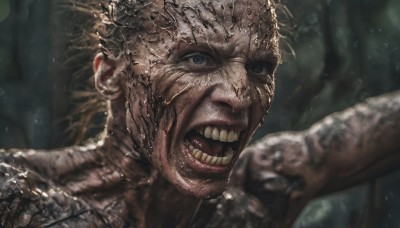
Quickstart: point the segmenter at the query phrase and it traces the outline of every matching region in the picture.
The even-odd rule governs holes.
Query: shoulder
[[[60,224],[77,225],[87,227],[102,223],[101,218],[83,202],[74,197],[70,196],[35,173],[28,169],[23,167],[18,167],[8,164],[0,160],[0,223],[2,227],[43,227]]]

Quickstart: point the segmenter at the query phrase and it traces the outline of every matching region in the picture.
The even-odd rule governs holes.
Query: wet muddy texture
[[[190,117],[195,115],[200,106],[211,107],[210,99],[214,99],[210,113],[218,116],[219,121],[232,122],[244,111],[251,113],[245,116],[249,121],[246,131],[237,150],[242,150],[270,107],[274,91],[274,74],[280,59],[278,25],[275,11],[276,7],[274,1],[257,1],[252,4],[246,1],[112,1],[102,5],[102,12],[98,16],[102,19],[98,31],[101,51],[106,62],[108,58],[117,63],[113,67],[116,80],[115,84],[119,85],[123,95],[118,101],[111,101],[112,108],[107,125],[108,135],[116,134],[115,140],[128,141],[127,145],[133,149],[123,153],[136,153],[135,157],[144,157],[171,182],[183,186],[178,175],[187,177],[189,172],[181,169],[185,162],[180,150],[185,132],[185,126],[191,123]],[[199,66],[190,62],[189,54],[200,54],[206,59],[205,64]],[[262,74],[251,74],[248,69],[255,65],[262,65]],[[195,195],[195,186],[186,190]],[[125,166],[126,173],[130,173],[131,166]],[[227,114],[227,109],[236,115]],[[229,171],[225,175],[226,182]]]
[[[282,193],[286,192],[290,197],[286,220],[292,221],[310,199],[353,186],[367,180],[397,169],[400,161],[398,155],[400,148],[399,138],[400,116],[400,93],[396,92],[389,95],[371,99],[348,110],[330,115],[307,130],[302,132],[292,133],[284,133],[269,135],[254,145],[246,149],[243,155],[250,154],[251,158],[248,167],[248,191],[263,199],[269,197],[262,194],[262,186],[269,191]]]
[[[170,131],[176,124],[177,112],[182,111],[176,104],[176,100],[183,100],[181,106],[190,103],[189,94],[205,93],[201,90],[210,89],[217,83],[228,83],[229,89],[234,91],[236,96],[243,100],[249,97],[256,103],[262,105],[260,109],[264,112],[270,107],[274,90],[274,73],[280,57],[278,46],[278,28],[275,12],[275,3],[268,1],[260,3],[264,10],[260,12],[245,1],[212,2],[202,1],[197,2],[163,1],[110,1],[110,4],[102,4],[103,12],[99,15],[102,19],[102,23],[98,27],[98,32],[100,36],[100,51],[106,56],[119,59],[124,67],[119,80],[124,87],[125,94],[127,127],[133,141],[135,150],[151,158],[151,152],[154,148],[155,136],[160,128],[168,135]],[[242,80],[229,79],[230,75],[235,69],[222,69],[217,75],[206,72],[194,73],[186,65],[178,64],[183,53],[176,54],[182,46],[194,46],[184,52],[202,50],[202,46],[207,45],[207,51],[216,54],[212,46],[216,41],[224,43],[234,39],[237,33],[249,33],[254,46],[261,54],[268,53],[271,57],[270,76],[262,81],[248,85]],[[224,80],[215,80],[223,76]]]
[[[400,129],[400,92],[369,100],[343,112],[332,115],[317,123],[307,131],[267,136],[256,144],[245,149],[232,174],[230,183],[226,191],[218,198],[206,200],[194,200],[178,193],[145,162],[127,157],[131,166],[131,172],[135,172],[136,180],[127,179],[121,164],[107,157],[107,143],[91,144],[84,147],[73,147],[55,151],[17,150],[1,151],[0,156],[0,226],[6,227],[173,227],[288,227],[299,212],[310,199],[317,196],[346,188],[372,177],[383,174],[396,168],[400,160],[398,154],[400,147],[398,140]],[[151,214],[170,209],[160,207],[166,200],[179,204],[180,209],[174,210],[169,220],[159,221]],[[189,216],[185,215],[185,210],[190,211]]]
[[[163,60],[162,58],[157,58],[160,52],[156,50],[169,50],[172,51],[173,49],[168,49],[166,46],[156,49],[150,47],[150,44],[161,42],[159,35],[150,36],[150,33],[137,39],[134,36],[127,38],[125,35],[141,31],[139,20],[135,20],[135,13],[143,12],[141,7],[148,3],[146,1],[113,1],[115,6],[118,6],[115,10],[119,16],[106,25],[113,28],[115,27],[114,22],[119,29],[113,31],[109,35],[104,35],[102,42],[102,51],[111,57],[120,55],[129,62],[133,63],[125,69],[124,79],[132,78],[132,86],[128,80],[128,96],[133,101],[140,99],[139,102],[126,102],[125,100],[120,102],[123,105],[118,105],[120,107],[126,105],[128,110],[133,110],[133,113],[126,113],[130,115],[136,112],[136,117],[133,118],[138,127],[128,132],[130,136],[127,138],[120,136],[125,134],[128,136],[125,125],[108,125],[107,127],[109,136],[113,136],[113,143],[99,149],[97,146],[98,154],[94,153],[92,146],[79,148],[77,147],[70,150],[58,150],[63,154],[68,154],[69,152],[75,152],[71,155],[74,159],[59,159],[57,153],[37,153],[29,159],[29,162],[22,162],[17,159],[16,163],[12,166],[20,169],[16,171],[8,171],[15,176],[13,173],[17,172],[23,174],[13,179],[18,181],[26,177],[25,170],[34,170],[28,175],[29,186],[35,186],[36,183],[44,189],[42,192],[47,192],[45,189],[57,189],[57,194],[53,194],[54,199],[61,199],[66,192],[72,196],[76,196],[76,201],[68,202],[68,205],[76,203],[76,208],[88,208],[81,211],[86,213],[86,217],[79,217],[85,220],[95,220],[89,217],[90,211],[98,211],[100,213],[106,206],[110,209],[106,214],[107,216],[102,215],[104,221],[108,221],[99,226],[105,226],[106,223],[113,224],[118,227],[118,215],[125,213],[125,219],[129,219],[126,223],[137,224],[137,226],[143,226],[144,223],[149,224],[150,227],[157,227],[157,221],[162,221],[164,226],[174,226],[176,224],[183,226],[191,221],[200,227],[206,223],[213,224],[213,226],[225,225],[225,226],[245,226],[245,224],[253,224],[254,226],[259,226],[260,222],[265,224],[278,224],[287,217],[288,208],[296,206],[296,203],[289,204],[291,195],[287,193],[292,191],[292,189],[300,189],[313,184],[303,184],[308,182],[316,183],[320,181],[318,178],[314,182],[301,177],[295,173],[301,173],[302,169],[289,172],[287,167],[279,174],[267,165],[267,171],[259,171],[250,168],[251,165],[248,165],[250,158],[254,159],[259,157],[255,156],[243,156],[239,161],[238,167],[243,167],[243,172],[238,168],[235,174],[245,173],[246,178],[235,175],[232,178],[232,187],[221,197],[218,200],[206,200],[199,203],[194,200],[188,199],[180,196],[174,203],[184,209],[192,216],[188,216],[182,210],[176,210],[176,207],[161,206],[163,202],[171,198],[178,198],[177,195],[161,176],[148,159],[145,159],[142,152],[145,151],[143,148],[151,148],[156,131],[159,129],[158,122],[161,123],[161,116],[166,113],[171,116],[163,119],[172,121],[164,121],[162,129],[169,133],[169,129],[174,130],[175,122],[173,121],[179,112],[175,112],[171,109],[171,112],[167,111],[171,107],[173,108],[176,105],[177,98],[184,97],[185,94],[196,94],[196,86],[187,87],[186,82],[189,81],[195,85],[197,84],[206,85],[212,77],[210,76],[205,80],[180,80],[179,82],[172,78],[167,80],[173,82],[173,86],[182,85],[181,89],[169,89],[166,87],[161,86],[165,81],[159,80],[157,83],[153,83],[147,76],[149,76],[149,72],[147,74],[144,69],[140,74],[129,74],[132,68],[139,65],[137,59],[139,52],[136,50],[134,43],[146,44],[147,49],[152,54],[147,56],[154,56],[151,58],[151,64],[155,70],[164,62],[156,60]],[[336,144],[336,146],[331,146],[330,141],[341,141],[349,138],[345,133],[343,137],[335,131],[348,128],[347,125],[342,126],[342,122],[336,118],[333,118],[331,123],[327,123],[326,126],[320,126],[318,133],[310,133],[310,135],[316,134],[320,136],[308,136],[303,139],[296,134],[283,134],[276,137],[276,142],[282,146],[273,147],[274,153],[265,153],[270,158],[272,168],[282,163],[295,167],[297,165],[301,168],[303,160],[298,160],[303,154],[298,154],[298,150],[295,151],[288,149],[302,147],[301,145],[306,145],[306,148],[310,148],[310,158],[308,162],[319,168],[316,170],[323,171],[324,164],[328,163],[326,161],[331,159],[330,156],[322,156],[321,153],[312,153],[312,151],[321,151],[321,148],[328,150],[328,151],[341,150],[344,148],[340,146],[342,144]],[[394,67],[383,67],[375,64],[369,64],[377,60],[387,63],[389,59],[396,59],[396,58],[389,58],[395,56],[395,52],[391,52],[390,55],[383,51],[376,52],[376,58],[363,64],[371,65],[366,71],[370,72],[370,75],[379,70],[379,75],[383,75],[392,71],[396,72]],[[351,76],[347,74],[336,75],[337,72],[340,72],[340,67],[337,66],[337,59],[333,67],[328,64],[324,72],[334,72],[328,79],[338,78],[343,81],[334,87],[352,87]],[[16,214],[25,208],[16,206],[19,201],[12,203],[10,199],[5,202],[8,205],[7,211],[10,211],[15,214],[9,216],[5,213],[4,221],[21,221],[21,224],[24,223],[21,217]],[[64,214],[64,209],[54,209],[54,216],[60,216],[53,221],[60,221],[61,224],[65,218],[71,219],[77,219],[77,215],[80,215],[81,210],[69,210],[65,205],[65,211],[69,213]],[[208,32],[204,27],[210,27],[206,20],[204,27],[195,25],[201,25],[194,22],[195,29],[183,35],[189,44],[196,44],[191,39],[194,33],[197,43],[199,41],[199,35]],[[330,34],[337,34],[342,28],[341,26],[336,26],[335,20],[330,19],[329,13],[323,12],[322,15],[326,15],[326,21],[332,22],[331,28],[332,32],[325,36],[329,44],[332,37]],[[313,84],[311,75],[305,78],[305,75],[296,70],[297,74],[301,80],[293,82],[291,84],[297,84],[301,87]],[[49,164],[53,164],[63,170],[62,171],[46,171],[40,168],[37,169],[40,171],[33,171],[38,168],[33,168],[35,165],[27,165],[34,164],[33,159],[38,161],[37,167],[50,167]],[[120,208],[125,208],[125,202],[128,202],[118,192],[127,192],[126,195],[130,195],[130,198],[137,199],[129,201],[129,207],[133,213],[126,213]],[[169,222],[160,220],[158,216],[157,219],[152,219],[152,216],[146,211],[169,214]],[[177,9],[178,17],[184,15],[181,11],[186,11],[186,20],[190,22],[191,17],[197,13],[191,9]],[[326,100],[319,101],[324,110],[333,110],[329,108],[336,105],[329,105],[339,102],[338,99],[326,103]],[[239,95],[245,95],[249,91],[246,88],[240,88],[240,83],[226,83],[234,88],[238,88],[237,91],[242,91]],[[293,115],[312,116],[316,111],[303,113],[290,110],[286,112],[293,113]],[[302,107],[299,110],[308,110],[304,102],[288,102],[298,107]],[[335,187],[325,185],[324,189],[328,189],[321,192],[328,192],[343,188],[338,185]],[[149,29],[155,31],[153,28],[158,27],[165,32],[165,26],[161,26],[163,23],[153,22],[157,26],[152,27],[151,23]],[[387,82],[388,80],[382,77],[377,78],[377,83],[373,83],[377,88],[381,85],[379,82]],[[308,100],[305,98],[310,96],[291,96],[295,98],[294,100],[300,101]],[[52,217],[47,215],[44,209],[35,219],[40,219],[43,217]],[[353,12],[352,9],[357,9],[355,12],[363,11],[364,9],[354,5],[348,12]],[[351,23],[354,25],[351,28],[363,27],[358,25],[352,16]],[[16,122],[23,122],[20,114],[16,115],[14,119]],[[319,78],[320,83],[330,86],[326,83],[326,76]],[[171,35],[166,37],[177,37],[174,28],[170,32]],[[272,136],[269,137],[270,139],[263,142],[266,145],[273,142]],[[36,128],[43,134],[43,125],[37,125]],[[77,152],[82,151],[89,156],[83,158]],[[321,23],[326,30],[329,30],[329,23]],[[287,77],[283,77],[282,81],[286,84],[290,84]],[[244,183],[234,183],[235,180],[250,180]],[[314,63],[314,61],[301,62],[308,70],[307,63]],[[95,158],[102,158],[93,162],[89,155],[93,155]],[[339,92],[333,92],[341,95],[346,93],[341,88]],[[329,128],[329,124],[334,124],[342,127]],[[342,184],[349,183],[352,185],[351,180],[346,181],[342,178]],[[313,16],[312,11],[307,8],[306,14]],[[48,178],[47,176],[52,176],[49,173],[62,173],[62,175],[54,174],[54,177]],[[27,36],[24,36],[24,42],[31,46],[31,42],[26,42]],[[108,12],[110,8],[106,4],[104,12]],[[39,174],[44,178],[34,178],[35,174]],[[35,197],[35,205],[42,205]],[[202,15],[202,17],[212,20],[209,15]],[[331,50],[326,58],[331,61]],[[269,205],[268,210],[264,210],[262,205]],[[129,44],[132,49],[125,48],[128,44],[126,41],[131,41]],[[12,132],[6,134],[10,137],[16,136]],[[163,90],[162,92],[155,93],[155,88]],[[32,200],[25,197],[24,202],[31,202]],[[90,18],[87,21],[91,21],[93,12],[90,10]],[[339,58],[343,60],[342,62],[348,63],[347,58]],[[51,158],[63,162],[57,163],[52,161]],[[15,192],[19,192],[19,186],[15,186]],[[73,130],[84,129],[71,126]],[[297,91],[289,87],[286,91]],[[39,142],[36,137],[33,137],[32,141]],[[18,109],[13,111],[17,113],[23,113]],[[306,40],[312,40],[308,35],[305,37]],[[390,45],[383,50],[394,48]],[[180,77],[184,75],[175,73],[175,76]],[[137,116],[147,117],[150,116],[149,119],[144,119]],[[81,160],[86,162],[80,163],[73,160]],[[354,36],[354,40],[358,40],[361,37]],[[346,50],[339,45],[338,50]],[[307,92],[316,91],[312,89],[306,89]],[[289,92],[282,97],[286,97],[292,93]],[[96,0],[93,5],[95,8],[98,2]],[[160,15],[156,9],[154,15]],[[8,95],[8,99],[17,94]],[[251,177],[247,178],[247,173],[251,173]],[[136,8],[132,4],[137,4],[140,7]],[[375,108],[378,113],[382,108]],[[293,154],[293,157],[288,158],[288,154]],[[6,164],[11,164],[9,157]],[[77,201],[88,202],[87,205]],[[282,105],[283,102],[278,102],[276,105]],[[29,10],[21,10],[21,12],[29,12]],[[156,210],[155,208],[159,203],[160,207]],[[385,210],[378,209],[382,214]],[[215,215],[210,222],[210,216]],[[13,86],[9,89],[16,91]],[[86,105],[85,109],[93,106]],[[31,0],[24,5],[31,4]],[[317,9],[321,5],[315,4]],[[68,169],[66,167],[76,163]],[[326,6],[335,4],[335,1]],[[131,16],[123,15],[126,12]],[[370,55],[361,55],[370,58]],[[371,203],[376,201],[368,199]],[[58,202],[49,200],[45,202]],[[114,214],[116,216],[113,219],[111,215]],[[364,26],[369,30],[370,26]],[[91,104],[97,104],[95,100]],[[103,105],[103,101],[97,101]],[[183,206],[182,202],[188,202]],[[231,220],[225,220],[225,216]],[[152,18],[147,16],[143,19]],[[305,74],[309,75],[307,69]],[[190,101],[182,103],[189,104]],[[37,121],[36,117],[31,119]],[[31,193],[27,195],[34,197]],[[18,210],[9,208],[20,208]],[[135,94],[134,91],[141,91]],[[29,151],[22,151],[29,154]],[[119,195],[119,198],[112,195]],[[104,205],[97,205],[103,202]],[[38,11],[42,11],[39,6]],[[343,15],[343,11],[338,14]],[[314,25],[310,25],[312,30]],[[14,27],[24,27],[24,26],[14,26]],[[118,112],[123,112],[116,108]],[[141,127],[141,125],[146,126],[146,128]],[[4,183],[2,178],[0,183]],[[245,187],[235,187],[235,186],[245,186]],[[168,195],[171,197],[161,197]],[[297,58],[302,60],[304,59],[300,57]],[[306,3],[310,5],[315,3]],[[166,17],[169,21],[170,17]],[[305,51],[309,55],[309,51]],[[355,72],[363,72],[363,70]],[[363,73],[359,75],[367,75]],[[35,92],[37,88],[33,88]],[[336,181],[332,185],[336,185]],[[5,185],[7,189],[9,185]],[[312,23],[317,23],[313,20]],[[127,31],[125,34],[122,31]],[[87,64],[89,61],[84,61]],[[115,120],[116,116],[112,117]],[[316,138],[321,138],[317,141]],[[151,158],[148,153],[148,158]],[[255,167],[260,167],[254,164]],[[307,174],[310,177],[315,177]],[[307,192],[307,189],[302,191]],[[56,208],[55,204],[52,207]],[[356,61],[352,63],[359,63]],[[353,64],[359,66],[360,64]],[[227,74],[223,76],[230,76]],[[31,155],[24,155],[30,157]],[[394,158],[392,162],[396,161]],[[49,183],[46,185],[42,183]],[[10,204],[15,205],[11,207]],[[18,205],[25,205],[25,204],[18,204]],[[311,174],[314,170],[310,171]],[[87,0],[85,3],[91,0]],[[275,115],[281,115],[281,113]],[[354,168],[357,168],[356,164]],[[276,171],[279,167],[276,167]],[[55,181],[51,181],[53,178]],[[267,192],[265,189],[269,189]],[[6,193],[8,190],[4,190]],[[344,210],[348,210],[347,207]],[[72,220],[66,222],[72,222]],[[84,226],[90,226],[85,224]]]
[[[101,21],[98,28],[103,64],[109,64],[110,87],[120,89],[122,96],[108,100],[108,114],[105,137],[96,144],[50,151],[1,151],[0,194],[0,225],[6,227],[30,226],[37,227],[65,226],[78,227],[288,227],[311,198],[354,185],[366,179],[386,172],[397,164],[399,159],[393,152],[398,152],[400,93],[375,99],[321,121],[305,132],[269,136],[245,150],[239,159],[239,153],[246,145],[271,105],[274,91],[274,74],[280,59],[278,25],[273,1],[199,1],[136,1],[114,0],[102,5]],[[227,121],[234,116],[247,119],[234,160],[238,162],[231,175],[228,188],[218,197],[228,180],[228,173],[208,179],[185,166],[190,155],[181,151],[183,139],[189,129],[184,126],[196,121],[189,118],[193,115],[205,116],[210,114],[217,115],[219,121]],[[205,57],[205,65],[195,64],[189,54]],[[263,74],[256,74],[251,69],[261,61]],[[210,113],[201,112],[208,108]]]
[[[58,183],[46,176],[47,172],[51,172],[57,175],[63,176],[62,169],[70,169],[72,164],[70,163],[55,167],[55,164],[60,157],[51,155],[43,159],[39,158],[44,155],[34,151],[30,151],[22,155],[20,151],[10,154],[1,153],[1,158],[2,162],[0,165],[0,212],[0,227],[59,227],[65,225],[72,227],[105,227],[107,223],[106,217],[102,215],[90,205],[76,195],[68,193],[63,187],[62,183]],[[73,160],[80,160],[83,162],[87,162],[86,156],[78,156],[79,152],[67,157]],[[85,173],[80,173],[76,177],[81,179],[85,177]],[[33,161],[27,162],[26,159],[31,156],[35,157]],[[43,172],[39,175],[39,170]],[[67,151],[63,151],[67,155]]]

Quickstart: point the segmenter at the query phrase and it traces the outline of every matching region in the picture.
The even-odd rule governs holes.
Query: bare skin
[[[145,29],[126,37],[127,50],[124,55],[98,54],[93,63],[97,90],[109,101],[109,115],[104,139],[95,144],[52,151],[2,151],[0,167],[0,224],[7,227],[20,226],[44,227],[65,225],[79,227],[288,227],[307,202],[313,197],[345,188],[377,175],[390,171],[398,163],[400,146],[397,140],[400,130],[400,93],[376,99],[326,119],[304,132],[269,136],[253,146],[245,148],[271,104],[274,90],[274,74],[279,61],[277,23],[273,2],[267,1],[227,1],[177,1],[173,3],[153,1],[142,13],[142,17],[154,18],[142,24]]]

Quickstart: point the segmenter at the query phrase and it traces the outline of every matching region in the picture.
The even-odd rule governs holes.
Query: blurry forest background
[[[400,0],[287,0],[287,5],[293,16],[294,28],[291,44],[297,56],[286,55],[277,75],[277,91],[273,107],[262,129],[257,133],[257,137],[273,132],[291,130],[303,130],[330,113],[344,109],[368,97],[400,89]],[[76,21],[71,14],[66,14],[59,10],[59,6],[64,0],[55,1],[47,0],[0,0],[0,148],[20,147],[37,148],[55,148],[73,144],[64,134],[68,125],[66,118],[75,105],[70,94],[76,86],[72,86],[73,82],[87,81],[91,75],[91,71],[81,71],[81,79],[74,80],[72,76],[83,66],[90,67],[91,60],[74,62],[73,56],[90,56],[86,53],[71,50],[73,43],[69,34],[76,29]],[[308,206],[296,223],[295,228],[329,228],[378,227],[387,228],[400,227],[400,173],[394,173],[356,188],[331,196],[317,200]]]

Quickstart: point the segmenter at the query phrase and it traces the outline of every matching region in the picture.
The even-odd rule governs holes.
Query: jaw
[[[184,142],[184,137],[174,142],[172,146],[168,141],[167,135],[164,132],[158,135],[163,139],[158,138],[161,143],[156,146],[153,155],[153,164],[171,184],[175,186],[178,190],[184,194],[193,196],[199,198],[210,198],[220,195],[225,189],[227,185],[231,168],[231,165],[225,166],[210,165],[202,163],[192,155],[190,147]]]
[[[253,128],[247,128],[247,118],[244,118],[240,121],[233,121],[222,118],[204,121],[200,120],[182,121],[178,119],[176,126],[169,132],[161,130],[158,132],[157,139],[153,153],[152,158],[154,166],[161,172],[164,177],[182,193],[199,198],[210,198],[218,196],[225,190],[228,183],[230,174],[237,158],[251,137]],[[211,129],[211,137],[209,134]],[[216,136],[219,132],[219,137]]]

